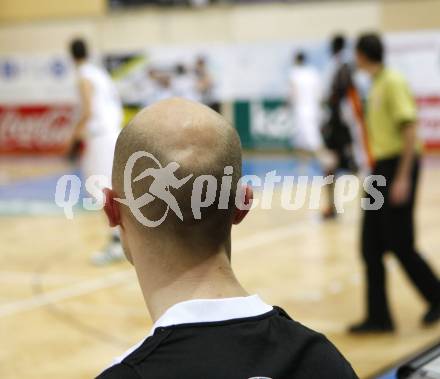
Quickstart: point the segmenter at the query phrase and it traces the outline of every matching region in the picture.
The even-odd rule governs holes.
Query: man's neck
[[[176,303],[196,299],[210,299],[248,296],[248,294],[239,283],[233,272],[226,254],[222,251],[214,254],[209,254],[207,258],[197,262],[189,260],[176,261],[172,264],[159,260],[144,259],[147,255],[136,254],[135,267],[147,307],[154,322],[168,309]],[[164,252],[155,252],[160,256]]]
[[[87,63],[87,60],[85,59],[79,59],[81,60],[76,60],[75,63],[76,67],[79,67]]]
[[[379,63],[377,64],[372,64],[368,67],[368,71],[372,78],[376,77],[384,68],[384,65]]]

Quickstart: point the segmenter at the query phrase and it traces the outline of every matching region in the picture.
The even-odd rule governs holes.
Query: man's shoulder
[[[384,78],[384,82],[389,85],[399,85],[406,84],[407,83],[405,78],[403,74],[397,70],[390,68],[385,68]]]
[[[345,358],[333,344],[328,340],[326,336],[305,326],[298,322],[291,319],[285,311],[278,307],[279,312],[287,321],[286,326],[292,333],[296,335],[295,339],[292,338],[292,346],[294,346],[296,340],[297,346],[300,350],[298,352],[302,359],[298,363],[301,374],[297,377],[302,378],[314,377],[327,378],[353,379],[358,378],[351,366]]]
[[[305,353],[300,363],[300,370],[304,378],[314,377],[318,377],[322,379],[338,378],[341,379],[356,379],[357,376],[350,364],[339,351],[325,336],[321,335],[320,338],[315,341],[315,343],[310,345]]]
[[[98,379],[122,379],[120,378],[129,379],[140,379],[140,377],[132,367],[124,363],[119,363],[117,364],[112,366],[107,369],[95,378]]]
[[[79,67],[78,71],[81,77],[83,77],[87,79],[90,79],[98,77],[109,77],[109,76],[106,70],[99,66],[89,62],[86,62]]]

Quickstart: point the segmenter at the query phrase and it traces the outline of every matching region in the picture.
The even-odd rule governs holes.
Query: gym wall
[[[362,30],[375,29],[385,31],[440,27],[440,18],[436,17],[440,12],[440,0],[392,1],[339,1],[261,4],[226,6],[213,6],[201,9],[149,7],[125,11],[109,11],[105,0],[0,0],[0,53],[33,52],[56,52],[64,49],[67,41],[74,35],[80,34],[89,39],[96,50],[131,50],[148,45],[207,42],[243,42],[325,38],[331,31],[342,30],[349,34],[355,34]]]

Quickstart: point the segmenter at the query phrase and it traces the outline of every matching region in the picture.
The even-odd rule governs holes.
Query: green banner
[[[283,149],[290,148],[293,131],[293,119],[290,108],[283,99],[272,99],[268,100],[237,101],[233,103],[233,110],[234,124],[240,136],[244,148],[249,149]]]

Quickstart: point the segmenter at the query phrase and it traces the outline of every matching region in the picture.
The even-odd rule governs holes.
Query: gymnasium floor
[[[73,220],[67,220],[53,204],[54,183],[59,175],[72,169],[61,162],[45,159],[21,159],[1,158],[0,163],[0,306],[0,379],[67,379],[90,378],[108,365],[112,358],[143,338],[151,325],[134,273],[127,262],[102,269],[89,264],[90,253],[105,244],[106,224],[102,213],[78,211]],[[393,257],[387,259],[392,304],[399,330],[395,335],[375,337],[351,337],[344,332],[346,325],[361,318],[363,287],[358,249],[359,200],[355,200],[337,221],[321,223],[318,212],[309,210],[285,211],[276,200],[272,210],[255,209],[244,223],[233,230],[233,265],[239,278],[251,294],[257,291],[267,302],[284,307],[294,319],[326,334],[351,362],[361,378],[367,378],[440,338],[440,325],[429,329],[422,329],[417,322],[426,308],[421,299],[407,281]],[[438,230],[440,215],[439,187],[440,183],[440,157],[430,157],[425,160],[419,195],[418,224],[419,246],[440,274],[440,237]],[[316,165],[291,158],[249,158],[245,164],[245,173],[258,173],[277,169],[282,175],[313,174],[317,169]]]

